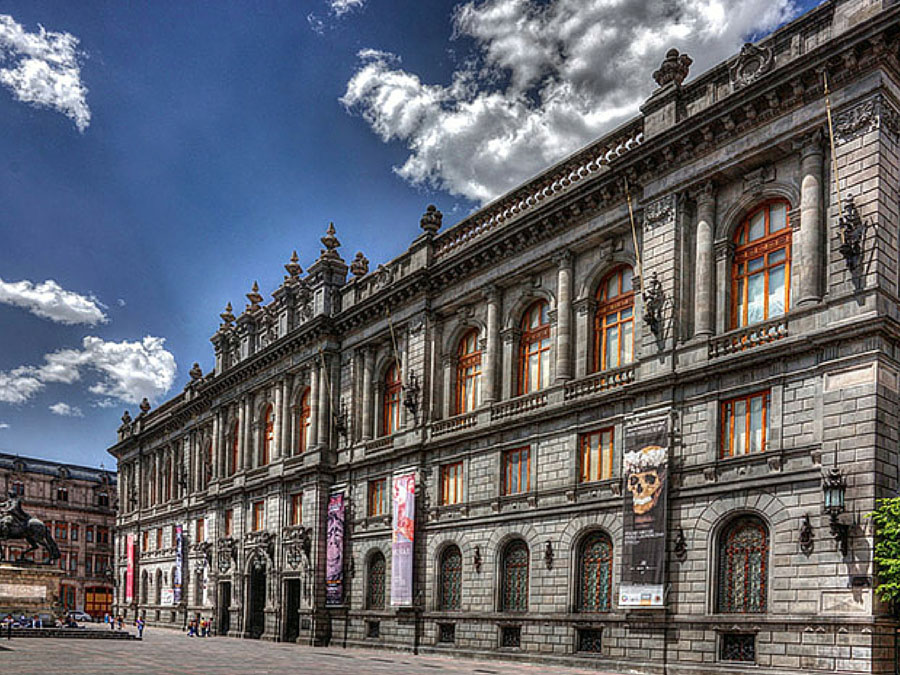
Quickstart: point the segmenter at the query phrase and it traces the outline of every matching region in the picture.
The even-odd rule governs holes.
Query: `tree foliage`
[[[895,607],[900,603],[900,497],[879,499],[875,511],[868,516],[872,518],[875,528],[875,540],[874,559],[878,575],[878,583],[875,590],[883,601],[894,603]]]

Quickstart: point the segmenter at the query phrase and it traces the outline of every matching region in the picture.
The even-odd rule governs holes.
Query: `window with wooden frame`
[[[440,505],[448,505],[460,503],[463,498],[463,461],[442,465],[440,471]]]
[[[233,509],[227,509],[224,513],[224,532],[225,536],[231,536],[233,532],[234,513]]]
[[[368,498],[367,511],[369,517],[381,516],[386,514],[388,510],[388,482],[386,477],[369,481],[368,488]]]
[[[141,550],[146,552],[149,548],[149,531],[144,531],[142,534],[142,546]],[[91,541],[92,531],[89,526],[86,530],[86,541]]]
[[[238,421],[235,422],[232,428],[231,439],[231,454],[230,473],[232,474],[237,473],[239,460],[239,448],[240,426]]]
[[[91,525],[88,526],[86,526],[86,536],[85,541],[88,543],[94,543],[94,527]],[[146,535],[148,533],[145,533],[145,537]]]
[[[163,528],[157,528],[156,535],[156,550],[161,550],[163,547]]]
[[[765,391],[731,399],[722,403],[721,414],[722,424],[721,457],[726,458],[763,452],[766,450],[770,391]]]
[[[400,426],[401,392],[402,388],[401,373],[397,363],[395,361],[388,369],[384,378],[382,431],[385,436],[391,435],[399,430]]]
[[[596,298],[598,304],[595,315],[594,370],[599,371],[618,368],[632,362],[634,358],[634,303],[633,270],[629,265],[622,265],[609,273],[601,282],[598,288]]]
[[[260,465],[267,465],[274,453],[275,434],[274,433],[274,420],[275,414],[273,405],[269,404],[265,409],[263,430],[264,432],[260,456]]]
[[[753,211],[737,229],[733,238],[735,246],[732,268],[732,301],[731,324],[732,329],[764,321],[784,314],[789,304],[791,251],[791,231],[787,216],[789,205],[786,201],[778,200],[769,202]]]
[[[262,531],[265,527],[265,501],[258,501],[253,503],[252,508],[252,531]]]
[[[475,410],[480,403],[481,397],[480,387],[481,377],[482,351],[478,348],[478,331],[474,329],[465,334],[460,341],[458,351],[456,414],[462,414]]]
[[[97,544],[109,544],[109,528],[105,527],[99,526],[97,528]]]
[[[310,391],[308,387],[301,396],[298,408],[298,453],[302,454],[309,448],[309,433],[311,416],[310,399]]]
[[[613,447],[614,429],[610,427],[593,432],[581,435],[580,440],[581,455],[580,460],[580,482],[589,482],[610,479],[613,475]]]
[[[542,300],[534,303],[526,310],[521,323],[521,330],[519,376],[519,395],[535,392],[545,388],[550,385],[550,337],[549,304]]]
[[[72,524],[70,527],[70,537],[71,541],[78,541],[79,537],[79,526],[76,524]]]
[[[302,493],[291,494],[290,513],[289,521],[291,526],[302,525]]]
[[[530,448],[526,447],[505,451],[502,456],[503,477],[502,488],[504,495],[513,495],[530,491]]]
[[[13,481],[11,485],[11,492],[15,495],[20,496],[24,496],[25,492],[25,486],[24,482],[20,481]]]
[[[195,543],[200,543],[206,541],[205,526],[205,519],[199,518],[196,522],[196,536]]]

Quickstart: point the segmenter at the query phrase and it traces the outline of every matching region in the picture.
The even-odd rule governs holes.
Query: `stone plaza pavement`
[[[18,673],[25,675],[52,673],[103,675],[153,674],[204,675],[261,675],[271,673],[314,673],[318,675],[403,675],[425,673],[441,673],[453,675],[615,675],[594,670],[497,661],[484,661],[376,650],[331,648],[323,649],[296,645],[224,638],[193,639],[180,632],[164,629],[147,629],[143,641],[18,638],[0,640],[0,664],[4,673]]]

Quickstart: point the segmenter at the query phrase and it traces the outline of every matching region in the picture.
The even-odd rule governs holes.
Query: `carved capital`
[[[574,255],[572,251],[565,248],[564,250],[557,252],[553,257],[554,262],[556,263],[559,269],[571,269],[574,261]]]
[[[691,196],[697,203],[699,208],[709,205],[714,205],[716,197],[716,184],[711,180],[706,180],[690,188],[689,192]]]
[[[724,258],[729,258],[733,255],[734,245],[730,239],[723,239],[715,242],[714,246],[716,259],[720,260]]]
[[[579,315],[592,315],[596,309],[597,303],[593,297],[587,297],[576,300],[573,304],[573,307]]]
[[[500,332],[501,338],[505,344],[510,344],[518,340],[522,332],[517,328],[506,328]]]
[[[794,150],[800,152],[802,159],[812,155],[823,155],[825,135],[822,127],[818,127],[813,130],[795,139],[792,143]]]
[[[486,302],[495,304],[499,304],[501,296],[501,291],[499,287],[493,284],[492,284],[483,289],[483,295]]]

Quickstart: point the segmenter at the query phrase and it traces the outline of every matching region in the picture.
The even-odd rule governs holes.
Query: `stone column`
[[[455,403],[456,399],[453,395],[454,387],[454,373],[456,361],[456,356],[452,354],[443,355],[442,362],[443,381],[442,385],[443,409],[443,417],[446,418],[455,414],[458,412]],[[460,383],[456,383],[457,388]]]
[[[823,207],[823,174],[824,158],[821,130],[817,130],[799,141],[801,156],[801,176],[799,258],[800,269],[797,305],[812,304],[818,303],[822,299],[824,257],[822,249],[823,245],[822,219]]]
[[[714,323],[717,332],[721,333],[730,329],[731,325],[730,309],[729,304],[731,291],[730,278],[731,280],[729,265],[732,258],[733,246],[730,238],[717,241],[714,245],[716,277],[723,280],[723,284],[727,284],[725,291],[715,294],[716,312]]]
[[[239,404],[239,428],[238,432],[239,440],[239,445],[238,456],[239,464],[236,470],[249,468],[247,459],[249,455],[248,447],[248,429],[250,425],[249,417],[247,413],[248,409],[248,403],[245,397]]]
[[[557,293],[557,346],[556,381],[566,381],[572,379],[572,306],[571,302],[572,294],[573,263],[574,257],[571,251],[564,251],[557,257],[558,270]]]
[[[220,435],[220,412],[216,411],[213,417],[212,438],[211,436],[212,448],[212,476],[213,480],[217,479],[222,475],[220,462],[221,448],[222,450]]]
[[[575,343],[575,378],[585,377],[593,369],[592,358],[593,320],[596,309],[596,301],[591,297],[580,299],[574,303],[576,336]]]
[[[321,363],[319,370],[318,415],[318,433],[316,444],[321,447],[326,447],[329,442],[329,432],[330,428],[329,419],[329,392],[331,385],[329,379],[330,375],[329,370],[329,357],[323,353],[321,359]]]
[[[374,351],[370,348],[365,348],[364,353],[364,360],[362,402],[362,440],[370,440],[373,438],[373,393]]]
[[[502,361],[504,365],[500,378],[502,383],[502,399],[508,399],[517,395],[515,375],[514,369],[518,369],[518,360],[516,352],[519,331],[515,328],[510,328],[503,331],[502,337],[503,347],[503,357]]]
[[[313,362],[310,367],[310,391],[309,396],[310,408],[310,412],[308,432],[308,449],[318,446],[319,406],[319,394],[320,386],[319,367],[318,363]]]
[[[293,381],[293,375],[287,375],[282,383],[281,436],[277,439],[278,457],[287,457],[291,456],[291,443],[293,420],[291,414],[291,407],[290,403]]]
[[[500,313],[500,291],[496,286],[490,286],[485,293],[487,304],[487,319],[486,340],[482,371],[483,375],[482,402],[489,403],[497,400],[497,390],[499,354],[500,344],[499,335]]]
[[[694,337],[711,336],[714,332],[715,272],[715,259],[713,247],[715,227],[715,189],[712,182],[706,182],[698,191],[696,196],[698,212],[696,235],[694,313]]]
[[[275,388],[274,413],[275,417],[274,424],[274,434],[272,452],[272,457],[269,457],[270,461],[280,458],[281,454],[284,414],[283,408],[284,394],[284,380],[281,380],[276,383]]]

